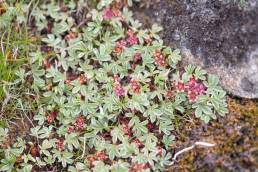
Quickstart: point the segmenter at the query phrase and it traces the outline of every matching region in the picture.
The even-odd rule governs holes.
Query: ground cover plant
[[[163,41],[157,34],[163,29],[155,24],[149,29],[142,28],[141,23],[133,19],[133,14],[127,8],[133,3],[129,1],[120,2],[103,0],[98,3],[96,9],[90,10],[82,23],[78,25],[75,17],[76,9],[87,2],[82,1],[76,2],[50,2],[38,3],[29,14],[36,29],[35,33],[40,35],[42,44],[30,49],[29,62],[16,72],[18,79],[11,84],[11,88],[27,87],[29,99],[34,106],[28,108],[21,99],[13,100],[18,102],[20,108],[31,125],[30,134],[26,139],[19,137],[13,145],[5,144],[8,136],[8,128],[1,126],[1,159],[0,170],[5,171],[105,171],[164,171],[172,162],[173,151],[171,147],[175,139],[173,133],[179,118],[189,118],[196,117],[207,123],[212,119],[216,119],[218,115],[223,116],[227,113],[225,93],[219,85],[219,81],[216,76],[208,74],[200,68],[190,65],[183,68],[180,64],[181,57],[179,51],[163,45]],[[33,120],[25,114],[33,109]]]

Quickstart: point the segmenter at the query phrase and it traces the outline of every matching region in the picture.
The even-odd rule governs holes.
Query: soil
[[[221,83],[227,91],[241,97],[252,98],[258,98],[258,21],[258,2],[250,0],[245,7],[239,7],[239,4],[231,2],[216,0],[209,1],[205,0],[152,0],[150,1],[144,1],[135,7],[136,17],[147,26],[152,25],[155,21],[163,26],[164,30],[162,34],[165,43],[173,47],[181,49],[186,64],[190,63],[200,65],[209,71],[221,76]]]

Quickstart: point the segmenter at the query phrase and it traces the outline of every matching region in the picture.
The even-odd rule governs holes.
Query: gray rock
[[[221,85],[230,93],[237,96],[247,98],[258,98],[258,4],[257,0],[249,0],[245,6],[240,6],[231,0],[224,1],[220,0],[206,1],[208,0],[164,0],[158,1],[152,0],[148,8],[139,8],[135,9],[137,18],[147,25],[157,22],[163,26],[164,30],[162,34],[164,40],[167,45],[181,49],[183,57],[183,63],[188,64],[190,63],[201,66],[210,72],[219,76],[221,81]]]

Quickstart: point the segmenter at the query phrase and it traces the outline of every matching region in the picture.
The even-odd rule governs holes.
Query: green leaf
[[[209,87],[214,87],[218,85],[219,81],[218,77],[214,75],[209,74],[208,77],[208,83]]]

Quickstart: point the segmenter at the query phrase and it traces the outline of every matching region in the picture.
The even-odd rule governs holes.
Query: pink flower
[[[52,123],[55,119],[57,116],[57,112],[55,111],[51,112],[50,112],[47,117],[47,119],[48,123]]]
[[[68,126],[67,132],[70,134],[74,132],[74,127],[70,126],[69,128]]]
[[[132,89],[134,93],[140,93],[140,87],[139,83],[135,80],[131,80],[130,82],[131,86],[131,90]]]
[[[165,67],[167,64],[165,60],[165,57],[162,53],[160,49],[157,49],[155,52],[154,56],[155,58],[155,63],[156,65]]]
[[[138,139],[136,139],[132,141],[131,144],[134,144],[138,147],[142,147],[143,145],[143,143]]]
[[[185,84],[181,82],[176,82],[176,80],[173,84],[174,87],[177,92],[184,92],[186,93],[188,98],[190,102],[192,102],[196,101],[196,100],[198,96],[199,95],[200,95],[204,94],[206,89],[204,85],[202,84],[204,83],[200,83],[193,77],[191,77],[188,82],[188,83]]]
[[[103,12],[103,16],[105,20],[109,20],[113,18],[115,15],[111,7],[108,7],[104,9]]]
[[[132,46],[133,45],[139,44],[138,43],[138,38],[137,37],[132,30],[128,30],[127,35],[128,36],[127,39],[127,43]]]
[[[114,89],[115,94],[119,97],[121,97],[125,96],[125,91],[123,87],[121,86],[116,86]]]
[[[157,155],[162,155],[162,149],[159,145],[156,152]]]
[[[165,96],[168,100],[169,99],[173,96],[173,94],[172,90],[167,90],[165,94]]]
[[[87,82],[87,76],[85,74],[81,74],[79,77],[79,80],[80,84],[83,84]]]
[[[122,86],[121,87],[120,79],[116,74],[113,79],[114,89],[114,93],[115,91],[116,96],[121,97],[125,96],[126,92]]]
[[[142,59],[141,54],[142,53],[136,53],[133,57],[133,62],[137,63],[139,61]]]
[[[150,123],[149,124],[148,122],[147,127],[149,130],[153,130],[155,128],[154,124]]]
[[[197,82],[195,78],[193,77],[191,77],[188,83],[188,87],[192,88],[196,86]]]
[[[198,95],[194,92],[188,91],[188,94],[187,95],[190,102],[194,102],[196,100],[197,96]]]
[[[120,55],[123,51],[126,45],[126,41],[122,40],[121,40],[117,42],[116,45],[115,50],[114,51],[116,55]]]
[[[108,159],[108,157],[104,151],[100,151],[102,152],[98,152],[96,155],[97,160],[99,160],[104,161]]]
[[[62,140],[58,140],[57,145],[56,143],[56,148],[60,151],[64,150],[64,144]]]
[[[184,83],[180,82],[176,82],[176,80],[173,84],[174,87],[177,92],[184,92],[185,91],[185,87]]]
[[[120,82],[121,80],[118,75],[114,75],[113,80],[114,85],[120,85]]]
[[[149,169],[149,165],[146,163],[141,163],[139,164],[134,164],[129,170],[129,172],[144,172],[148,167]]]
[[[75,126],[77,130],[83,130],[84,129],[85,121],[84,117],[80,116],[79,115],[76,119]]]
[[[122,127],[123,125],[123,130],[124,134],[129,136],[130,138],[132,135],[132,133],[130,127],[129,128],[128,124],[123,124]]]

